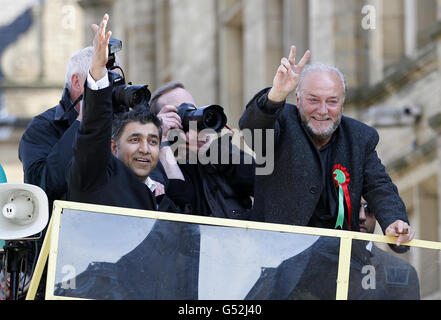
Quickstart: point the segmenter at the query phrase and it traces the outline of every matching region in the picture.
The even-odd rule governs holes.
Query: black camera
[[[122,50],[122,41],[114,38],[110,38],[108,47],[109,55],[108,61],[106,66],[109,71],[109,81],[113,88],[112,92],[113,108],[114,115],[115,114],[129,111],[132,108],[140,107],[149,109],[149,102],[151,95],[151,93],[147,85],[142,85],[136,86],[131,83],[126,84],[124,72],[120,67],[115,65],[115,53]],[[121,71],[122,75],[111,71],[118,69]]]
[[[181,119],[182,125],[185,132],[188,132],[189,128],[189,123],[192,121],[197,122],[197,130],[212,129],[219,133],[225,126],[227,122],[227,118],[224,112],[222,107],[218,105],[210,105],[197,109],[194,105],[186,103],[182,103],[178,108],[177,112]]]

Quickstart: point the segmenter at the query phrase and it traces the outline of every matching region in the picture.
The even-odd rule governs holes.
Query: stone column
[[[43,4],[41,38],[42,43],[43,71],[43,76],[44,80],[50,83],[57,83],[64,84],[66,67],[69,59],[73,52],[82,49],[83,37],[82,38],[83,14],[81,9],[75,1],[71,0],[62,2],[54,0],[47,0]]]
[[[155,38],[154,31],[154,4],[152,1],[132,0],[120,0],[114,7],[115,24],[118,28],[114,34],[115,38],[120,38],[123,42],[123,49],[120,54],[124,70],[126,74],[126,80],[131,82],[135,85],[147,84],[152,89],[155,78],[154,74],[155,70],[155,49],[154,42]]]
[[[302,55],[306,50],[310,49],[309,36],[309,7],[308,0],[283,0],[283,30],[284,28],[283,37],[283,53],[284,55],[288,54],[291,45],[296,45],[297,51]]]
[[[437,139],[437,163],[438,163],[437,167],[441,169],[441,111],[433,116],[429,119],[429,124],[432,129],[436,132],[438,136]],[[438,237],[441,238],[441,173],[439,170],[438,173],[438,188],[437,186],[438,192],[437,191],[438,197],[438,220],[440,224],[438,226]]]
[[[367,70],[368,76],[368,82],[369,86],[375,85],[383,80],[384,58],[384,45],[383,40],[384,36],[383,19],[383,1],[379,0],[366,0],[365,5],[367,10],[372,9],[372,12],[368,11],[364,14],[374,14],[370,19],[375,19],[374,24],[362,26],[367,42],[367,59],[369,67]],[[362,17],[366,19],[366,16]]]
[[[266,46],[267,42],[266,21],[266,0],[251,0],[245,1],[244,12],[244,93],[245,99],[249,99],[259,90],[268,85],[267,80],[267,72],[266,67],[267,63],[266,58]]]
[[[361,0],[350,1],[336,0],[312,0],[310,3],[310,43],[313,61],[319,61],[337,66],[346,76],[347,83],[349,88],[355,88],[366,85],[368,77],[367,74],[367,58],[368,52],[361,24],[362,20],[362,9],[365,3]]]
[[[193,95],[198,105],[202,106],[208,104],[216,103],[217,78],[216,41],[216,18],[215,1],[197,0],[181,0],[177,1],[173,1],[170,6],[170,18],[171,24],[170,28],[171,66],[171,76],[173,80],[182,81]]]
[[[404,5],[405,3],[405,53],[407,57],[412,57],[416,53],[417,47],[417,33],[418,29],[417,18],[417,0],[405,0]]]
[[[441,73],[441,0],[437,0],[437,10],[438,30],[434,35],[437,40],[437,46],[438,64],[438,68]]]
[[[274,76],[281,60],[282,56],[288,57],[289,49],[284,51],[285,44],[283,43],[284,37],[284,20],[287,20],[283,10],[284,8],[283,1],[265,1],[265,9],[266,13],[265,18],[266,28],[266,45],[265,43],[266,50],[265,54],[266,58],[265,79],[265,85],[272,85]],[[303,54],[299,49],[298,55]]]
[[[437,136],[437,146],[438,154],[437,156],[438,168],[441,168],[441,112],[439,112],[433,116],[429,120],[429,124],[432,129],[436,132]],[[441,74],[441,22],[438,22],[438,30],[433,34],[437,44],[438,70]],[[441,172],[438,171],[438,219],[439,223],[438,228],[438,237],[441,238]],[[438,8],[437,13],[438,21],[441,21],[441,4],[441,0],[438,0]],[[441,91],[437,94],[441,95]]]
[[[83,8],[84,14],[83,33],[84,31],[84,46],[88,46],[92,44],[93,38],[94,36],[91,27],[92,24],[100,24],[101,20],[105,13],[107,13],[110,15],[109,28],[112,29],[114,16],[113,15],[113,7],[114,3],[119,0],[77,0],[78,4]]]
[[[273,79],[279,65],[282,57],[289,54],[289,47],[290,43],[284,43],[286,31],[285,23],[289,14],[291,20],[295,20],[291,12],[284,13],[284,1],[249,0],[245,2],[244,15],[244,63],[245,67],[244,72],[245,87],[244,94],[246,102],[258,91],[264,88],[272,85]],[[284,47],[288,49],[284,50]]]
[[[155,26],[154,30],[155,42],[154,46],[155,54],[155,89],[172,80],[171,75],[170,56],[171,58],[170,35],[170,27],[171,23],[170,16],[170,0],[155,0],[154,14]]]
[[[309,38],[311,53],[311,60],[316,61],[320,61],[326,63],[336,65],[335,48],[335,42],[336,42],[334,29],[334,22],[335,0],[311,0],[309,3]]]

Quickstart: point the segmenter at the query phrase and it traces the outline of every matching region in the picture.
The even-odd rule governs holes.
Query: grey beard
[[[341,122],[341,114],[336,120],[331,127],[324,132],[320,133],[315,132],[313,128],[310,124],[310,123],[305,120],[302,114],[302,116],[301,117],[307,131],[313,140],[322,141],[324,141],[330,138],[334,133],[337,129]]]

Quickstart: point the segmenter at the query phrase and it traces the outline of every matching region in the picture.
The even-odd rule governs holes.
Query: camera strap
[[[84,95],[82,93],[66,110],[63,116],[63,119],[67,120],[66,115],[70,113],[73,108],[83,99]]]
[[[227,125],[225,125],[225,128],[230,131],[230,132],[234,134],[234,131]]]

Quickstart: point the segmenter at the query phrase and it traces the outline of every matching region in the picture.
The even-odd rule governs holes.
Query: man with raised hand
[[[283,58],[275,76],[272,87],[261,91],[251,100],[240,120],[240,129],[250,129],[254,132],[272,130],[274,134],[274,171],[268,175],[260,175],[256,176],[255,203],[255,215],[266,222],[341,229],[359,231],[358,217],[361,195],[371,204],[379,223],[386,235],[397,237],[396,245],[412,240],[414,233],[408,222],[405,206],[376,152],[379,136],[375,129],[343,115],[346,87],[344,75],[335,67],[321,63],[307,64],[311,54],[308,50],[298,64],[296,64],[296,47],[292,45],[289,58]],[[297,106],[286,103],[287,96],[296,91]],[[252,145],[260,143],[255,135]]]
[[[99,27],[93,24],[95,35],[93,42],[94,50],[91,68],[87,76],[87,85],[85,89],[81,124],[79,128],[74,146],[74,157],[70,172],[68,200],[89,203],[148,210],[157,210],[158,206],[154,194],[155,184],[149,177],[159,159],[159,148],[161,137],[160,128],[161,122],[156,116],[144,108],[135,108],[126,113],[120,114],[113,121],[112,87],[109,83],[108,71],[106,67],[108,59],[108,45],[111,34],[110,30],[106,34],[106,28],[109,17],[106,13]]]

